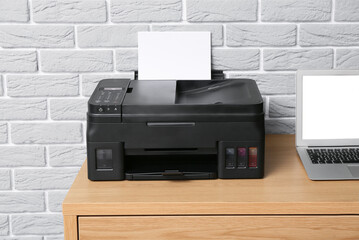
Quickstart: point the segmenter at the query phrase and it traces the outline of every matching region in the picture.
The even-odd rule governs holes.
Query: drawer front
[[[176,239],[180,240],[189,239],[193,240],[200,239],[219,239],[223,240],[254,239],[296,239],[300,240],[307,239],[359,239],[359,216],[355,215],[347,216],[343,215],[331,216],[319,215],[321,216],[304,216],[299,216],[167,216],[101,217],[79,217],[79,240],[96,240],[100,239],[104,240],[123,239],[169,240]]]

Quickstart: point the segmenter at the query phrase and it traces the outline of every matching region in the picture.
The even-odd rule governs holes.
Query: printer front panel
[[[160,148],[216,148],[219,141],[256,141],[264,139],[264,120],[253,122],[195,122],[186,126],[180,125],[171,125],[149,126],[148,123],[100,123],[88,122],[87,133],[87,141],[92,142],[123,142],[125,150],[131,149]]]
[[[88,122],[88,130],[87,135],[89,180],[122,180],[126,178],[131,179],[129,172],[143,173],[164,172],[168,170],[178,170],[178,172],[206,172],[207,176],[202,174],[202,178],[263,178],[264,166],[264,120],[255,122],[201,122],[185,125],[153,125],[146,123],[96,123]],[[171,176],[152,178],[147,175],[148,179],[180,179],[180,176]],[[246,165],[244,167],[238,162],[242,153]],[[230,151],[234,152],[234,160],[230,160]],[[233,170],[228,162],[235,161]],[[190,179],[201,179],[196,177],[191,178],[186,176]],[[146,176],[142,175],[142,179],[146,179]]]

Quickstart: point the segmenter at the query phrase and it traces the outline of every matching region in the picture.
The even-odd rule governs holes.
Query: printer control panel
[[[109,113],[120,113],[121,107],[121,103],[123,95],[123,89],[121,88],[103,88],[95,95],[94,102],[98,105],[95,109],[96,113],[104,114]]]
[[[108,80],[103,80],[99,83],[89,101],[89,109],[91,113],[96,114],[121,114],[121,105],[125,96],[125,95],[128,90],[129,80],[119,79],[106,79]]]

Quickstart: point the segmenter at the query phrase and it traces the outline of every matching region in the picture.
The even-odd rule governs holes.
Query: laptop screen
[[[302,136],[303,140],[327,139],[359,139],[359,75],[338,75],[324,76],[315,75],[311,76],[303,76],[302,123]]]

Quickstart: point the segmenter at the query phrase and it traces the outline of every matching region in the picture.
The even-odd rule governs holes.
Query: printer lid
[[[263,113],[263,101],[256,84],[255,81],[248,79],[229,79],[225,80],[154,80],[130,81],[126,93],[122,102],[122,122],[152,122],[181,121],[185,122],[192,121],[229,121],[245,117],[256,116]]]

